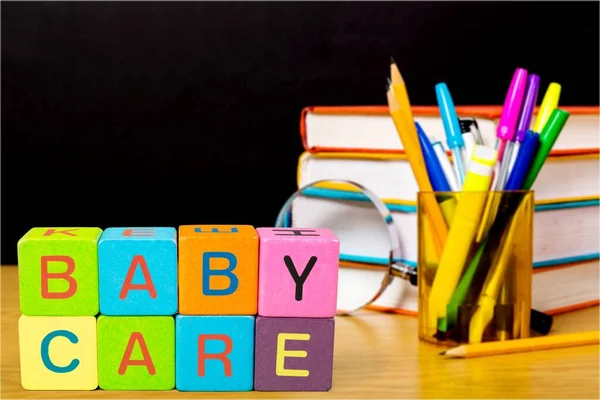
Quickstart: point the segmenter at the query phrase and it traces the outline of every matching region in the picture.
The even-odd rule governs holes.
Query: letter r
[[[228,335],[222,334],[202,334],[198,336],[198,376],[202,377],[205,376],[205,364],[207,359],[218,360],[223,364],[225,376],[230,377],[232,376],[232,368],[231,361],[227,357],[231,352],[233,348],[232,340]],[[220,353],[206,353],[205,349],[206,347],[205,342],[210,340],[215,341],[220,341],[224,343],[225,349]]]

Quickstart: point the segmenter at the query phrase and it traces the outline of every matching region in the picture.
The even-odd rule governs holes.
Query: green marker
[[[448,329],[456,324],[459,306],[463,304],[466,298],[473,279],[487,242],[487,238],[479,247],[472,260],[462,277],[447,307],[447,316],[438,320],[438,330],[445,333]]]
[[[565,125],[570,113],[566,111],[556,108],[553,112],[542,130],[540,134],[540,143],[539,148],[533,160],[529,171],[524,181],[522,188],[524,190],[530,190],[539,173],[557,138]]]

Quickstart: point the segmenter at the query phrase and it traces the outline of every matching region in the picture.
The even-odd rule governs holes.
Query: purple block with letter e
[[[339,240],[330,229],[299,228],[257,228],[259,239],[259,254],[258,315],[273,317],[305,317],[328,318],[335,316],[337,301],[339,255]]]
[[[258,316],[256,320],[255,332],[255,365],[254,388],[258,391],[327,391],[331,389],[332,384],[334,338],[334,318],[294,318],[262,317]]]

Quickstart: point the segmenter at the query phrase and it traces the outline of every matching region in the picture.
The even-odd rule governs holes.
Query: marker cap
[[[543,130],[545,125],[550,117],[552,113],[558,106],[560,96],[562,87],[561,85],[553,81],[548,87],[542,101],[535,123],[534,127],[534,131],[539,133]]]
[[[539,89],[540,77],[535,74],[528,75],[525,97],[516,130],[516,141],[523,142],[525,135],[531,124],[532,114],[537,101],[537,98]]]
[[[450,149],[464,146],[459,120],[456,114],[454,103],[446,83],[442,82],[437,84],[435,87],[437,101],[447,138],[447,143]]]
[[[527,70],[519,67],[514,73],[505,100],[499,123],[497,129],[497,137],[502,140],[512,140],[514,136],[517,120],[521,109],[527,81]]]

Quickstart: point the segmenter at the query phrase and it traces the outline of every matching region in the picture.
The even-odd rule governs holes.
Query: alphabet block
[[[176,388],[181,391],[249,391],[253,389],[254,369],[254,348],[255,316],[183,316],[177,315],[176,320]]]
[[[24,389],[29,390],[95,390],[98,385],[96,331],[96,319],[90,316],[66,317],[27,316],[22,315],[19,320],[19,340],[21,375],[21,382]]]
[[[32,228],[18,241],[18,254],[21,312],[26,315],[35,316],[95,316],[99,311],[97,242],[103,232],[100,228]]]
[[[334,336],[334,318],[295,318],[257,317],[256,322],[255,361],[255,381],[254,386],[256,391],[327,391],[331,389],[332,383]]]
[[[177,232],[173,227],[157,228],[149,227],[147,228],[109,228],[104,231],[98,243],[100,301],[100,312],[105,315],[127,315],[131,316],[144,315],[172,315],[176,313],[178,305],[177,288]]]
[[[254,227],[245,225],[236,226],[232,225],[187,225],[179,227],[179,314],[190,315],[255,315],[257,310],[258,254],[258,237]]]
[[[339,256],[339,240],[329,229],[271,228],[257,228],[260,244],[258,314],[262,316],[287,317],[315,317],[324,318],[333,317],[336,311]]]
[[[105,390],[170,390],[174,388],[175,382],[175,336],[174,319],[170,316],[141,316],[133,317],[100,315],[97,323],[98,339],[98,355],[99,387]]]

